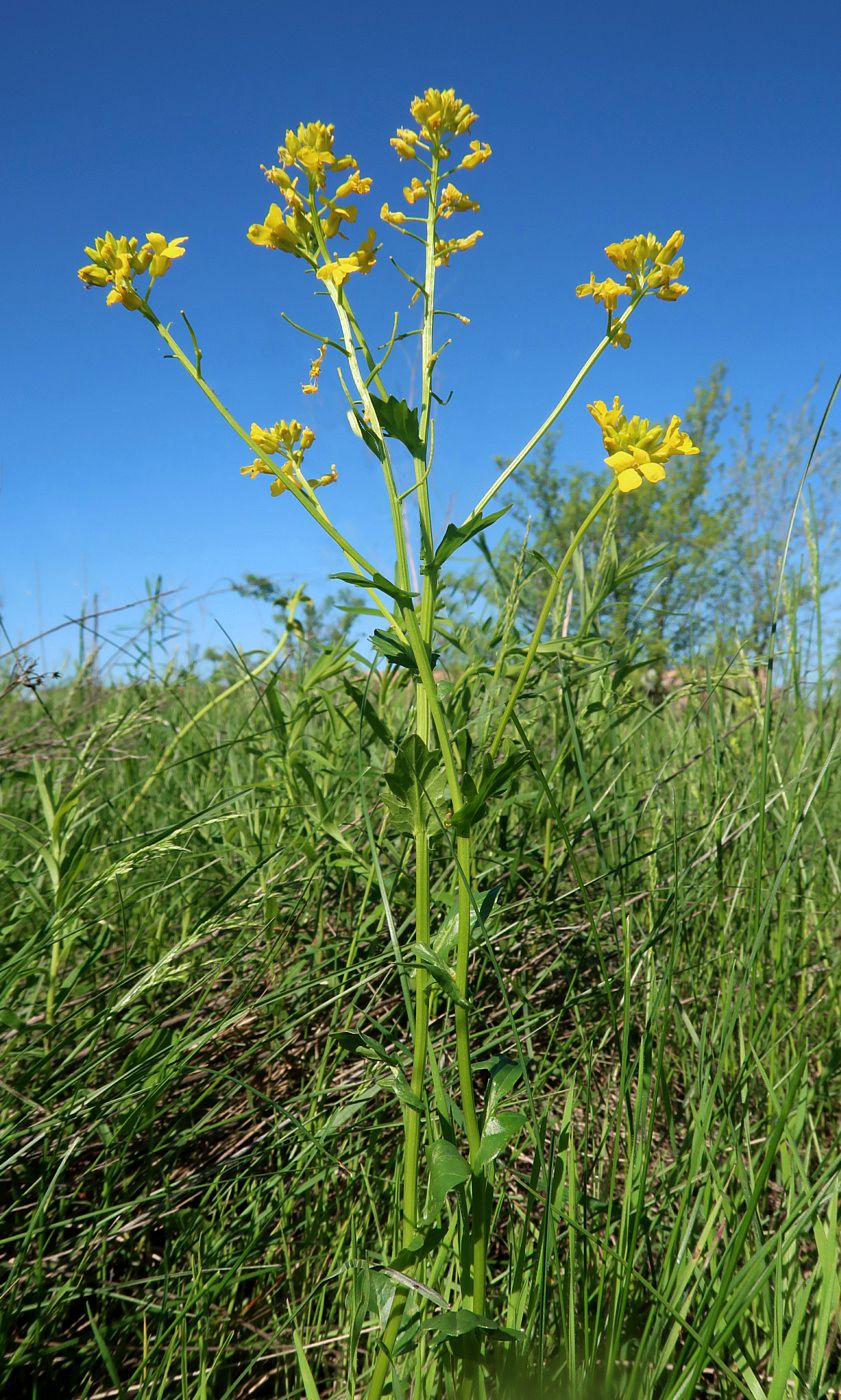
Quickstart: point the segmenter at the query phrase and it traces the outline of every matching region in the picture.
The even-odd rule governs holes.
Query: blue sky
[[[95,592],[106,608],[140,596],[150,576],[194,598],[250,571],[308,583],[317,595],[342,561],[292,501],[238,475],[244,451],[142,321],[76,281],[83,245],[102,232],[189,234],[188,252],[159,286],[158,314],[175,319],[185,306],[200,335],[207,378],[244,422],[305,415],[317,432],[312,464],[340,470],[328,504],[339,526],[388,569],[388,522],[375,469],[356,452],[333,371],[314,400],[300,395],[312,346],[282,322],[280,312],[330,331],[329,312],[294,259],[249,245],[245,228],[265,215],[270,193],[258,165],[271,162],[287,125],[316,118],[335,122],[338,148],[352,151],[376,184],[360,223],[397,197],[408,172],[387,145],[415,93],[429,85],[452,86],[481,114],[472,134],[492,144],[494,158],[463,184],[481,203],[482,242],[442,274],[442,303],[471,317],[442,361],[441,390],[456,392],[439,416],[433,502],[438,523],[465,513],[493,476],[493,458],[518,451],[602,333],[601,312],[574,297],[575,283],[608,272],[602,245],[638,231],[684,229],[688,296],[676,304],[646,303],[635,318],[633,348],[605,355],[564,420],[563,456],[595,467],[600,445],[585,403],[619,392],[630,410],[658,416],[683,409],[696,380],[724,359],[735,394],[763,411],[781,399],[794,408],[820,371],[827,389],[839,362],[838,232],[841,225],[837,80],[841,11],[836,3],[660,5],[463,5],[446,19],[431,7],[233,6],[212,1],[142,10],[136,5],[82,13],[63,5],[20,8],[7,26],[1,78],[6,139],[2,435],[0,439],[0,597],[5,624],[15,643],[76,613]],[[410,327],[407,287],[387,264],[387,251],[408,259],[408,244],[383,229],[384,248],[372,277],[356,280],[354,299],[372,341],[386,339],[393,307]],[[188,611],[194,644],[257,643],[268,618],[254,605],[218,593]],[[408,392],[413,369],[408,351],[396,365],[395,390]],[[55,665],[70,639],[59,633],[42,654]]]

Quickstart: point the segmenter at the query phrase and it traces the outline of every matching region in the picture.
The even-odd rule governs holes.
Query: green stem
[[[363,406],[365,416],[380,445],[382,469],[390,505],[393,533],[397,555],[397,583],[403,589],[410,590],[410,578],[407,548],[401,506],[396,486],[387,442],[374,407],[367,380],[359,364],[358,351],[362,352],[369,370],[373,370],[375,362],[343,290],[328,277],[326,286],[338,318],[353,380]],[[315,187],[311,179],[309,193],[311,221],[319,251],[326,266],[330,266],[333,261],[327,248],[317,207]]]
[[[51,933],[51,952],[49,969],[45,1015],[45,1024],[49,1034],[54,1026],[55,1006],[63,943],[59,918],[54,916]]]
[[[578,528],[552,579],[523,662],[497,727],[490,749],[491,758],[496,755],[506,728],[525,684],[564,575],[580,543],[590,526],[617,489],[615,479],[609,485]]]
[[[434,552],[428,484],[435,278],[434,244],[437,192],[437,154],[429,187],[422,343],[420,435],[424,451],[414,458],[421,540],[421,559],[429,565]],[[403,1239],[406,1244],[417,1227],[418,1207],[421,1112],[410,1107],[407,1111],[403,1175]],[[427,1053],[429,1009],[428,973],[419,963],[415,971],[415,1030],[411,1088],[422,1101]],[[429,908],[430,904],[429,835],[425,828],[415,833],[416,868],[415,873],[416,942],[420,946],[430,946]],[[398,1335],[407,1300],[407,1290],[401,1287],[395,1295],[368,1391],[369,1400],[378,1400],[389,1370],[389,1356]],[[418,654],[428,657],[433,635],[436,595],[436,578],[425,572],[422,593]],[[427,685],[423,680],[415,686],[415,731],[427,747],[431,737],[430,685],[436,687],[430,668]],[[359,338],[359,329],[348,307],[351,324]]]
[[[569,402],[591,369],[608,346],[612,344],[617,328],[626,323],[644,296],[644,291],[638,291],[624,312],[613,324],[613,335],[604,337],[581,368],[556,405],[521,450],[508,464],[470,513],[465,523],[480,514],[513,473],[529,455],[551,427]]]

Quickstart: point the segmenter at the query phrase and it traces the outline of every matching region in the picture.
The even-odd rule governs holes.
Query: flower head
[[[89,287],[111,287],[106,299],[108,305],[120,304],[130,310],[141,309],[144,299],[134,286],[134,277],[148,272],[150,281],[146,291],[146,298],[154,281],[165,274],[173,260],[183,256],[186,235],[168,241],[161,233],[147,234],[147,242],[140,246],[137,237],[116,237],[107,231],[103,237],[96,238],[92,247],[86,247],[85,252],[92,261],[78,270],[78,278]]]
[[[621,242],[607,245],[605,252],[610,261],[620,270],[625,272],[628,286],[633,290],[654,291],[660,299],[675,300],[689,289],[675,281],[683,270],[684,259],[676,256],[683,246],[684,236],[680,230],[675,230],[668,240],[662,245],[653,234],[634,236]]]
[[[625,295],[638,297],[653,294],[660,300],[675,301],[689,289],[677,280],[684,268],[684,259],[678,255],[684,241],[684,235],[680,230],[676,230],[662,245],[652,233],[638,235],[606,246],[605,251],[608,258],[619,271],[625,273],[624,287],[611,278],[596,282],[595,274],[591,273],[589,282],[578,286],[575,293],[579,297],[590,296],[604,305],[610,315],[616,309],[618,295]],[[630,339],[623,327],[610,336],[614,344],[625,345]]]
[[[266,456],[280,455],[282,460],[275,465],[269,465],[259,456],[249,464],[241,468],[241,473],[253,479],[260,474],[266,474],[273,477],[270,488],[272,495],[280,495],[292,485],[301,487],[305,484],[314,489],[331,483],[338,479],[335,466],[331,467],[329,472],[317,478],[304,478],[301,468],[304,456],[315,440],[314,432],[294,419],[287,422],[283,419],[267,430],[252,422],[250,435],[256,449]]]
[[[665,427],[636,416],[628,420],[623,413],[623,407],[617,395],[610,409],[601,399],[587,407],[601,429],[607,456],[604,461],[616,472],[618,490],[628,492],[639,487],[644,479],[652,484],[661,480],[665,477],[664,465],[673,457],[697,454],[700,450],[680,428],[680,418],[674,415]]]
[[[336,171],[356,168],[356,161],[349,155],[338,158],[334,152],[334,125],[317,121],[306,124],[300,123],[296,132],[287,129],[284,145],[278,148],[278,158],[283,168],[296,167],[311,177],[318,188],[323,189],[327,170]]]
[[[279,191],[285,208],[274,202],[262,223],[251,224],[247,236],[256,245],[282,250],[302,258],[321,274],[325,262],[324,243],[336,238],[345,238],[344,225],[356,223],[357,205],[347,202],[350,197],[369,194],[373,179],[362,175],[353,155],[337,156],[334,149],[334,125],[316,121],[286,131],[285,143],[278,148],[278,164],[262,168],[267,178]],[[339,285],[352,270],[363,270],[354,259],[337,259],[326,262],[334,271],[323,274],[322,280],[332,280]],[[327,193],[328,177],[341,176],[332,196]]]
[[[415,97],[410,105],[410,111],[418,129],[400,127],[390,143],[402,160],[417,159],[421,152],[429,152],[445,159],[450,155],[446,143],[449,138],[459,138],[467,133],[478,118],[469,105],[456,95],[453,89],[441,90],[429,87],[421,97]],[[468,169],[488,159],[491,153],[490,147],[474,140],[470,142],[470,150],[458,167]]]
[[[477,114],[473,112],[469,105],[457,97],[453,89],[443,90],[428,88],[422,97],[415,97],[410,106],[411,115],[420,128],[421,135],[436,148],[446,136],[459,136],[465,134],[477,119]]]
[[[431,173],[430,179],[422,180],[416,175],[402,188],[407,205],[413,206],[420,201],[435,201],[434,211],[427,206],[427,217],[433,216],[433,227],[438,219],[450,219],[454,214],[479,211],[479,203],[446,178],[457,169],[471,169],[487,160],[492,152],[489,146],[475,140],[469,143],[469,153],[456,165],[442,173],[442,183],[438,183],[439,161],[448,161],[451,152],[445,142],[465,135],[477,119],[477,114],[451,89],[443,90],[430,88],[410,103],[411,115],[419,128],[401,127],[390,142],[402,160],[419,159]],[[435,266],[448,266],[452,254],[472,248],[483,235],[481,229],[461,238],[440,238],[435,231],[434,238]],[[393,210],[385,203],[381,210],[381,218],[399,232],[420,238],[405,226],[408,222],[425,223],[427,219]]]

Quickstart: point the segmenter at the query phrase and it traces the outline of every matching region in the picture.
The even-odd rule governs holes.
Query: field
[[[457,1347],[440,1326],[459,1281],[452,1245],[465,1204],[462,1186],[430,1171],[430,1142],[462,1136],[449,957],[454,941],[454,837],[445,818],[431,834],[430,1077],[421,1180],[439,1196],[420,1250],[401,1256],[400,1197],[404,1115],[411,1110],[414,854],[384,798],[380,777],[412,721],[407,670],[367,661],[345,641],[315,648],[293,630],[275,657],[233,657],[210,679],[172,668],[104,686],[91,664],[49,686],[8,685],[2,699],[2,1109],[3,1395],[28,1397],[356,1395],[370,1374],[372,1334],[410,1270],[396,1394],[455,1394]],[[647,686],[640,666],[620,667],[600,632],[565,638],[561,615],[529,674],[514,721],[524,763],[476,824],[469,995],[477,1100],[504,1084],[501,1148],[490,1163],[488,1331],[483,1386],[498,1396],[833,1396],[841,1378],[837,1280],[839,907],[838,692],[807,658],[809,619],[781,634],[773,678],[730,656]],[[464,631],[437,678],[465,771],[489,734],[521,658],[512,601],[492,624]]]

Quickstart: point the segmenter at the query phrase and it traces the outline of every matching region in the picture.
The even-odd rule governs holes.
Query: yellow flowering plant
[[[593,298],[607,313],[607,331],[547,415],[462,521],[436,532],[428,493],[435,443],[436,372],[447,341],[437,335],[443,318],[465,325],[468,318],[437,306],[438,280],[453,258],[474,249],[484,233],[476,226],[461,233],[458,220],[479,213],[479,202],[463,181],[491,158],[491,146],[470,136],[478,115],[451,89],[429,89],[410,103],[410,124],[398,128],[390,146],[414,171],[401,190],[405,208],[380,207],[380,223],[421,250],[415,272],[393,264],[412,287],[410,307],[417,307],[418,325],[398,336],[399,315],[385,344],[365,335],[351,300],[356,277],[369,275],[378,263],[378,235],[367,219],[365,237],[353,237],[359,206],[373,188],[353,155],[337,153],[333,125],[314,120],[287,131],[274,165],[261,167],[275,194],[261,222],[251,223],[246,236],[255,247],[290,254],[310,271],[335,316],[336,332],[303,331],[319,343],[302,394],[315,394],[327,361],[335,356],[350,428],[378,463],[390,512],[396,562],[392,576],[383,576],[329,515],[320,489],[340,479],[335,464],[307,476],[303,466],[315,452],[314,431],[295,417],[246,428],[226,407],[205,378],[198,338],[184,312],[186,349],[151,307],[152,288],[184,253],[185,238],[149,233],[145,241],[107,233],[90,247],[79,277],[88,288],[107,289],[106,302],[139,312],[248,449],[247,478],[268,477],[272,495],[289,495],[335,543],[351,569],[340,578],[364,590],[383,622],[372,642],[387,665],[407,674],[412,690],[412,732],[398,747],[383,790],[388,820],[411,837],[414,849],[415,910],[412,1038],[400,1094],[404,1128],[400,1213],[395,1232],[398,1251],[388,1263],[392,1288],[371,1357],[366,1394],[377,1400],[391,1380],[398,1390],[401,1352],[412,1337],[423,1367],[426,1350],[451,1346],[467,1390],[481,1383],[484,1348],[513,1335],[488,1315],[488,1242],[494,1211],[494,1161],[523,1129],[523,1116],[498,1108],[516,1081],[506,1061],[491,1070],[482,1108],[477,1101],[471,1046],[471,928],[483,922],[475,891],[472,828],[525,756],[506,745],[508,726],[533,664],[558,589],[588,528],[614,496],[663,479],[668,461],[698,451],[673,416],[665,426],[625,415],[619,399],[589,405],[603,436],[610,478],[553,573],[543,608],[515,674],[492,737],[478,757],[464,752],[433,668],[441,620],[442,570],[451,557],[504,513],[486,509],[562,413],[607,347],[631,343],[627,323],[644,297],[674,301],[684,294],[680,231],[662,243],[649,233],[606,245],[606,256],[625,280],[591,278],[575,294]],[[443,1034],[452,1034],[459,1087],[458,1114],[446,1116],[438,1086],[435,1115],[428,1112],[430,1087],[440,1061],[429,1045],[432,996],[448,1002]],[[455,939],[451,962],[433,946],[430,866],[442,839],[455,887]],[[407,334],[419,337],[420,375],[417,402],[410,405],[386,384],[393,346]],[[449,1250],[454,1284],[445,1300],[423,1281],[431,1249]],[[421,583],[414,586],[406,530],[408,511],[414,511],[420,542]],[[393,455],[402,449],[412,462],[413,483],[398,492]],[[421,1333],[415,1330],[421,1311],[445,1304],[444,1322]],[[424,1130],[426,1179],[420,1174]]]

